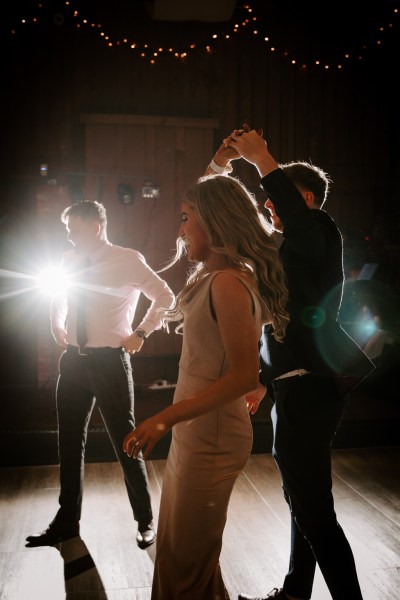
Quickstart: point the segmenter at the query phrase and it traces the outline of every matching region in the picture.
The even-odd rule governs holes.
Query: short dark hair
[[[313,191],[315,204],[319,207],[323,205],[327,197],[331,180],[327,173],[326,173],[320,168],[308,162],[302,161],[295,161],[279,165],[280,167],[300,190],[301,191]]]
[[[86,200],[74,204],[64,209],[61,215],[61,220],[65,225],[67,222],[69,217],[78,217],[85,221],[95,221],[101,224],[104,229],[107,224],[106,208],[100,202]]]

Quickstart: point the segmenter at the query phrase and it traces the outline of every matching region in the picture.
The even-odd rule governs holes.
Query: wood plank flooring
[[[145,551],[138,549],[135,542],[136,524],[132,519],[119,465],[115,462],[87,463],[81,530],[81,536],[54,547],[25,548],[26,535],[44,529],[57,511],[58,485],[58,469],[57,465],[0,468],[0,600],[149,600],[153,568],[154,546]],[[353,548],[364,600],[393,600],[400,597],[400,447],[381,447],[333,451],[334,491],[337,515]],[[224,578],[232,600],[236,600],[240,591],[264,595],[274,587],[280,587],[287,567],[289,546],[289,513],[282,495],[280,479],[271,454],[253,454],[235,487],[231,501],[221,560]],[[165,459],[160,459],[147,462],[156,519]],[[329,600],[330,596],[318,569],[311,600]]]

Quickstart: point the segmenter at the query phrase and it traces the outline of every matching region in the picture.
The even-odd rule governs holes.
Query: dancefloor
[[[136,525],[133,521],[118,462],[87,463],[80,536],[53,547],[26,548],[25,541],[26,535],[45,529],[57,510],[58,486],[58,465],[40,465],[0,468],[0,599],[8,600],[150,600],[155,545],[144,551],[137,548],[135,541]],[[334,493],[338,518],[344,529],[353,548],[364,600],[393,600],[398,597],[400,586],[400,446],[333,450]],[[236,600],[240,591],[264,595],[273,588],[281,585],[288,563],[289,537],[289,513],[281,491],[280,478],[270,453],[253,454],[236,484],[231,501],[221,557],[222,570],[231,599]],[[147,461],[156,518],[165,463],[164,459]],[[312,600],[329,600],[330,596],[321,575],[317,570]]]

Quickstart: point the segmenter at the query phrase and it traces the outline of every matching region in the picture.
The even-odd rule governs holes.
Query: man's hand
[[[227,165],[229,161],[235,160],[241,158],[241,155],[231,146],[225,145],[225,139],[218,149],[214,156],[214,160],[219,166],[223,167]],[[240,136],[244,133],[248,133],[250,131],[250,127],[246,124],[244,124],[242,129],[237,129],[233,132],[236,136]],[[262,136],[262,130],[260,130],[261,134]]]
[[[222,170],[226,168],[226,175],[232,170],[230,163],[233,160],[241,158],[234,148],[228,147],[223,142],[216,152],[211,163],[207,166],[205,171],[204,176],[217,174],[216,170],[212,168],[212,161],[218,167]]]
[[[234,148],[224,145],[226,144],[222,143],[216,152],[214,156],[214,160],[218,166],[225,167],[230,161],[242,158],[240,155]]]
[[[144,342],[145,341],[134,333],[128,337],[123,340],[122,339],[121,345],[128,353],[133,354],[140,351],[141,348]]]
[[[230,146],[225,142],[231,138],[225,138],[225,139],[220,146],[214,155],[213,160],[218,167],[224,168],[228,166],[232,160],[236,160],[242,157],[236,150],[233,146]],[[242,129],[235,129],[233,133],[238,136],[239,136],[250,131],[250,127],[245,123]],[[212,169],[210,165],[208,165],[204,174],[207,175],[215,173]],[[262,130],[259,130],[261,133],[262,136]]]
[[[261,177],[263,177],[280,166],[278,164],[269,152],[266,142],[262,136],[262,129],[257,130],[245,131],[238,136],[237,131],[232,132],[231,135],[224,139],[224,143],[227,147],[231,147],[247,161],[256,167]]]

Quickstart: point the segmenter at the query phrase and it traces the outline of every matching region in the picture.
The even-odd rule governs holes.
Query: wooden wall
[[[399,101],[396,71],[398,48],[370,55],[363,63],[352,62],[341,71],[311,67],[304,70],[291,64],[282,54],[267,53],[260,39],[248,32],[216,44],[210,54],[200,49],[179,60],[171,56],[160,57],[153,65],[121,47],[107,48],[93,33],[75,30],[66,23],[7,39],[4,66],[5,89],[2,96],[3,144],[1,191],[3,238],[2,267],[24,270],[29,268],[14,249],[32,248],[31,231],[40,231],[42,249],[58,236],[52,254],[55,259],[64,248],[63,231],[59,221],[58,193],[68,205],[82,191],[91,198],[104,201],[108,209],[110,241],[141,249],[153,268],[158,269],[171,255],[178,225],[179,198],[186,184],[202,173],[211,156],[227,133],[245,121],[255,128],[262,127],[272,153],[281,162],[297,159],[311,160],[329,173],[333,182],[327,209],[335,217],[343,231],[359,241],[373,228],[377,214],[398,215],[400,158]],[[3,340],[6,346],[11,338],[23,354],[27,339],[37,336],[34,323],[22,333],[7,321]],[[150,355],[177,353],[177,343],[156,333],[144,351]],[[262,200],[255,169],[238,161],[234,170]],[[122,206],[117,200],[116,187],[119,182],[130,182],[136,193],[134,205]],[[161,188],[161,198],[156,201],[144,201],[140,194],[141,185],[150,176]],[[184,278],[186,265],[166,275],[177,292]],[[42,187],[48,185],[46,196],[53,209],[43,225]],[[41,162],[49,165],[48,178],[44,181],[38,173]],[[190,32],[205,32],[205,23],[191,25]],[[27,297],[29,309],[33,298]]]

